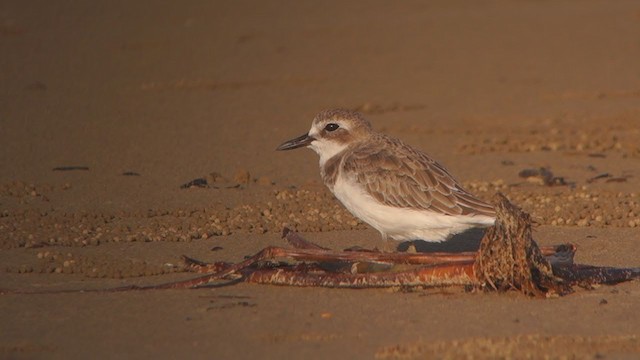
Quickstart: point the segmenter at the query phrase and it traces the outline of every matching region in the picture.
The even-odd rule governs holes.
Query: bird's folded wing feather
[[[451,175],[440,165],[426,155],[394,139],[387,139],[395,144],[393,149],[382,147],[367,147],[354,151],[343,160],[343,174],[354,179],[374,198],[385,205],[403,208],[415,208],[429,210],[448,215],[481,215],[494,216],[494,210],[490,205],[478,199],[463,189]]]

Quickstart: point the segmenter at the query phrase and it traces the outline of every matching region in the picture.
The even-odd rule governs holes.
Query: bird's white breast
[[[368,194],[353,178],[340,174],[332,190],[334,194],[353,215],[361,219],[375,228],[385,237],[389,237],[395,240],[421,240],[438,242],[445,240],[451,235],[462,232],[472,227],[493,225],[494,219],[487,216],[452,216],[426,210],[418,210],[388,206],[381,203]]]

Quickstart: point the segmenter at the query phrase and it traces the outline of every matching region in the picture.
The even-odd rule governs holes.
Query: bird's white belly
[[[387,206],[382,204],[368,194],[358,185],[354,182],[339,176],[332,190],[334,194],[351,213],[378,230],[385,237],[389,237],[395,240],[421,240],[437,242],[445,240],[450,236],[473,227],[493,225],[494,219],[487,216],[464,216],[460,215],[452,216],[425,210],[417,210]]]

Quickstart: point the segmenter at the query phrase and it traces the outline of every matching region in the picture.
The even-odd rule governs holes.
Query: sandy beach
[[[637,281],[576,291],[564,297],[541,300],[515,293],[478,293],[459,288],[359,290],[287,287],[247,284],[192,290],[164,290],[97,293],[18,294],[9,290],[39,291],[101,289],[127,285],[150,285],[194,277],[182,267],[181,254],[205,261],[239,261],[267,246],[286,246],[280,231],[288,225],[318,244],[335,249],[384,247],[379,233],[349,214],[321,183],[317,155],[309,150],[275,152],[279,143],[305,133],[317,111],[339,107],[361,111],[378,130],[401,139],[435,157],[473,193],[486,200],[501,191],[536,220],[534,238],[543,245],[571,242],[578,247],[576,263],[629,267],[640,264],[640,1],[350,1],[303,2],[201,1],[140,1],[5,1],[0,4],[0,286],[0,359],[104,358],[311,359],[398,358],[635,358],[640,357],[640,285]],[[522,177],[523,169],[550,171],[548,179]],[[430,248],[447,251],[460,244],[443,243]],[[182,186],[198,179],[206,180],[207,186]]]

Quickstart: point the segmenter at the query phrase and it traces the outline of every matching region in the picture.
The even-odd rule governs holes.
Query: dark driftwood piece
[[[549,296],[569,293],[574,285],[589,286],[596,284],[612,284],[640,277],[640,268],[613,268],[573,264],[573,258],[577,247],[571,244],[539,248],[532,238],[531,217],[512,204],[503,195],[497,194],[495,201],[497,219],[495,225],[487,230],[481,242],[478,252],[454,253],[387,253],[371,251],[333,251],[307,241],[298,234],[285,228],[282,235],[294,248],[267,247],[248,259],[235,264],[223,262],[209,264],[183,256],[187,271],[206,274],[189,280],[143,287],[133,286],[94,291],[118,291],[193,288],[212,286],[222,286],[243,282],[279,285],[357,288],[422,286],[429,287],[460,285],[481,289],[502,291],[514,289],[532,296]]]

